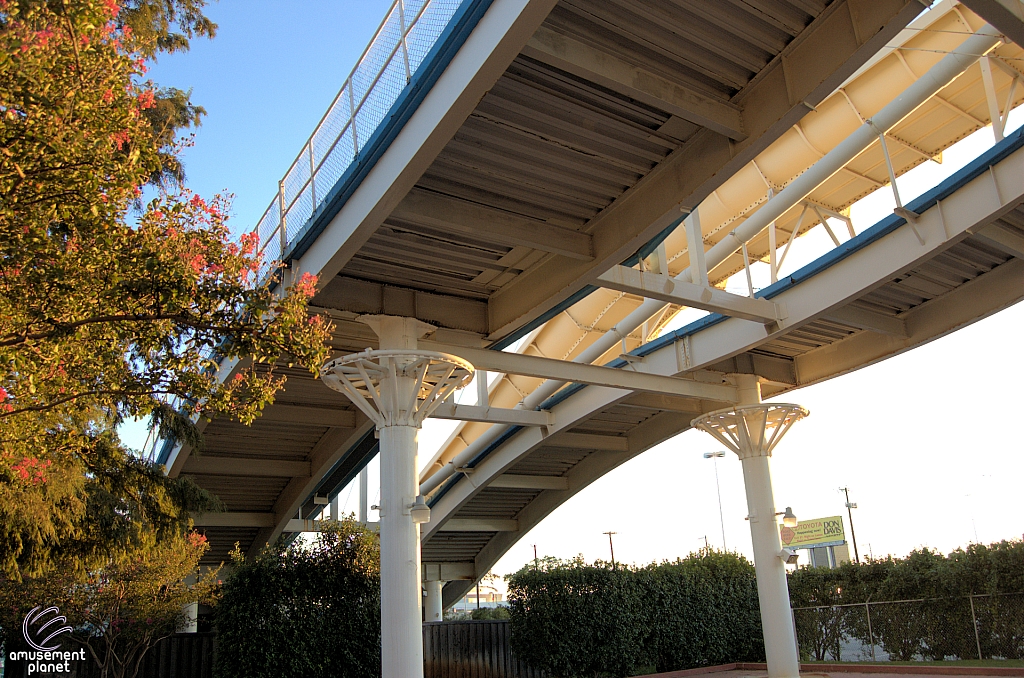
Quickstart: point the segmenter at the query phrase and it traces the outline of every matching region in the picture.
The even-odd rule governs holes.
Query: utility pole
[[[850,524],[851,538],[853,543],[855,555],[855,560],[858,565],[860,564],[852,515],[852,509],[857,508],[857,504],[849,501],[848,487],[838,488],[845,493],[846,501],[845,506],[847,507]]]
[[[602,533],[608,535],[611,554],[611,560],[614,571],[616,567],[614,553],[614,549],[613,545],[612,536],[613,535],[617,534],[617,532],[610,531]]]
[[[533,547],[535,566],[535,570],[539,570],[539,565],[537,553],[537,545],[535,544],[534,543]]]
[[[703,456],[705,459],[712,458],[714,462],[714,466],[719,509],[723,548],[723,552],[728,550],[727,549],[724,526],[724,517],[722,507],[719,478],[717,470],[717,459],[725,456],[725,451],[705,452]]]

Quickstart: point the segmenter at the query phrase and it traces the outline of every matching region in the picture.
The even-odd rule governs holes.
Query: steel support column
[[[757,586],[769,678],[797,678],[799,674],[799,661],[782,550],[776,516],[769,461],[772,450],[793,423],[808,413],[802,407],[786,404],[761,404],[760,385],[756,375],[735,375],[739,394],[739,403],[735,409],[714,411],[693,421],[693,426],[708,432],[738,455],[742,465],[755,564]]]
[[[443,610],[442,595],[444,582],[440,580],[433,580],[424,582],[426,592],[425,609],[425,615],[424,620],[428,622],[443,621]]]
[[[382,675],[388,678],[423,678],[420,523],[429,520],[429,511],[419,494],[418,471],[418,432],[425,417],[456,389],[468,383],[473,373],[472,366],[454,356],[418,349],[418,339],[434,328],[413,318],[386,316],[364,316],[361,320],[371,326],[379,337],[379,350],[370,350],[331,361],[321,370],[321,377],[328,386],[349,396],[357,406],[375,421],[380,441],[380,546]]]

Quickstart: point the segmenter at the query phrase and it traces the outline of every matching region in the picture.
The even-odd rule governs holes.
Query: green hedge
[[[224,583],[222,597],[215,610],[215,626],[219,636],[214,671],[216,678],[376,678],[380,676],[380,605],[379,548],[376,535],[348,519],[321,533],[317,541],[308,545],[297,544],[287,548],[267,549],[250,561],[236,557],[232,571]]]
[[[508,578],[513,650],[519,659],[556,677],[567,678],[602,676],[628,676],[651,671],[662,672],[739,661],[764,661],[764,652],[753,566],[739,555],[710,552],[669,563],[638,568],[619,566],[614,569],[605,563],[586,564],[578,559],[567,563],[548,559],[538,566],[528,566]]]
[[[866,644],[873,640],[895,660],[907,661],[919,658],[938,660],[947,658],[978,659],[978,644],[985,658],[1024,659],[1024,595],[1011,595],[1024,593],[1024,541],[1004,541],[988,545],[974,544],[946,555],[927,549],[916,550],[906,557],[870,560],[860,565],[846,563],[835,569],[802,567],[789,576],[790,597],[794,608],[821,607],[796,612],[796,622],[804,659],[838,658],[842,637],[855,638]],[[972,599],[978,626],[976,638],[972,620],[970,596],[985,596]],[[870,602],[871,626],[868,630],[866,609],[862,604]],[[921,601],[888,604],[883,601]]]

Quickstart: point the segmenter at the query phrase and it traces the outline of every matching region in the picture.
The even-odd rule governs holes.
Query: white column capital
[[[416,350],[419,339],[435,331],[436,327],[414,318],[397,316],[381,315],[362,315],[356,319],[370,326],[379,337],[379,349]]]

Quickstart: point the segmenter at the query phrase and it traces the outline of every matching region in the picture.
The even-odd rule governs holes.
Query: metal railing
[[[394,0],[385,17],[331,104],[278,184],[278,191],[253,230],[259,237],[260,270],[257,279],[262,281],[270,271],[274,270],[296,235],[310,219],[338,181],[356,160],[360,151],[382,123],[464,0]],[[144,455],[151,460],[158,458],[162,440],[151,431],[144,445]],[[179,406],[176,398],[169,401],[172,407]],[[211,348],[207,357],[213,357],[215,351]]]
[[[794,608],[793,612],[802,659],[816,661],[902,661],[1008,659],[1018,660],[1024,658],[1024,593],[961,596],[957,597],[871,602],[832,606]]]
[[[266,273],[288,248],[295,236],[313,215],[335,185],[357,158],[360,151],[381,124],[464,0],[395,0],[372,39],[326,112],[288,170],[278,184],[278,191],[256,226],[263,263],[261,275]]]

